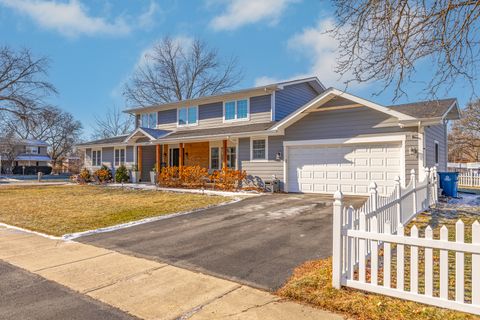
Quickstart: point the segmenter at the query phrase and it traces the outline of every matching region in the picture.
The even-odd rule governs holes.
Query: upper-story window
[[[157,113],[155,112],[151,112],[153,113],[146,113],[141,115],[141,127],[152,128],[156,128],[157,124]]]
[[[39,147],[35,146],[26,146],[26,153],[29,154],[39,154]]]
[[[198,123],[198,107],[196,106],[193,106],[189,107],[183,107],[178,109],[178,126],[197,125]]]
[[[241,99],[243,100],[229,101],[224,103],[224,119],[225,121],[248,120],[249,112],[249,108],[248,99]]]

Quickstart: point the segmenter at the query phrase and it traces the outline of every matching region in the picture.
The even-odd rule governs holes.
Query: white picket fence
[[[435,169],[430,170],[426,169],[424,181],[417,181],[413,171],[409,186],[402,188],[398,177],[394,194],[389,197],[380,197],[376,191],[376,185],[372,183],[369,198],[366,204],[359,209],[343,206],[343,194],[338,191],[335,195],[333,223],[333,287],[338,288],[344,286],[395,297],[476,314],[480,314],[480,225],[477,220],[472,226],[472,243],[464,243],[464,224],[459,220],[456,225],[456,242],[448,241],[448,230],[444,225],[440,232],[440,239],[433,239],[433,233],[430,227],[425,228],[425,237],[421,238],[417,226],[412,227],[409,236],[404,235],[404,226],[420,212],[437,202],[438,198],[438,181]],[[453,298],[449,300],[449,251],[455,253],[455,285]],[[465,265],[465,255],[471,255],[471,264]],[[439,250],[439,264],[433,262]],[[439,277],[434,277],[435,272],[439,272]],[[409,261],[405,259],[406,254],[410,256]],[[466,272],[470,279],[465,281]]]
[[[463,173],[459,174],[458,179],[458,185],[461,187],[480,187],[480,174],[472,172],[465,172],[467,173]]]

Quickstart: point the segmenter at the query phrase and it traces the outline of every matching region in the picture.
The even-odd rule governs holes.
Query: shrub
[[[158,182],[160,186],[173,187],[177,187],[181,185],[181,183],[179,177],[179,168],[174,166],[169,166],[171,167],[165,167],[163,168],[158,176]]]
[[[246,172],[244,171],[231,169],[229,168],[225,168],[220,171],[216,171],[209,177],[215,184],[216,188],[223,190],[229,191],[234,190],[238,190],[242,181],[246,178]]]
[[[104,165],[100,168],[101,169],[96,170],[93,175],[96,180],[100,183],[106,183],[112,181],[112,173],[110,169]]]
[[[180,181],[184,187],[195,188],[203,186],[205,181],[209,179],[208,170],[197,165],[195,166],[191,166],[183,167],[181,172],[179,174]]]
[[[88,169],[84,168],[80,171],[80,173],[76,175],[72,175],[70,178],[71,181],[77,183],[83,184],[87,183],[91,181],[91,175]]]
[[[115,180],[117,183],[121,183],[128,182],[130,177],[129,178],[129,173],[126,167],[123,164],[119,167],[118,167],[115,173]]]

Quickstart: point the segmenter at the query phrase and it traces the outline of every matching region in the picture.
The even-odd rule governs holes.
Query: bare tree
[[[462,112],[462,118],[455,123],[449,133],[449,160],[453,162],[476,162],[480,161],[480,100],[476,100],[469,103]]]
[[[3,132],[0,141],[0,174],[4,173],[11,174],[14,168],[15,158],[19,155],[20,151],[18,147],[18,139],[13,132]]]
[[[31,114],[27,117],[13,113],[3,118],[1,125],[6,132],[11,132],[15,136],[22,139],[33,139],[45,141],[49,144],[48,152],[52,160],[52,164],[55,170],[56,163],[71,152],[75,144],[79,141],[82,130],[82,126],[80,122],[74,119],[73,115],[58,108],[54,107],[44,107]]]
[[[480,51],[479,43],[480,39],[480,1],[442,0],[430,1],[414,0],[381,1],[359,0],[334,0],[337,20],[335,28],[331,32],[339,42],[340,53],[337,70],[342,75],[353,75],[345,82],[366,82],[379,79],[385,85],[378,93],[393,85],[396,99],[406,94],[405,83],[415,80],[415,67],[422,62],[431,63],[434,74],[430,81],[424,84],[424,89],[427,94],[435,96],[441,86],[448,90],[459,80],[467,80],[474,92],[474,82],[478,76]]]
[[[209,48],[206,43],[197,39],[186,45],[169,37],[164,37],[153,49],[151,53],[146,54],[145,61],[138,66],[129,82],[125,87],[124,93],[128,104],[138,106],[145,106],[187,99],[219,93],[231,88],[238,84],[241,79],[241,73],[237,68],[237,63],[235,58],[223,61],[219,58],[217,50]]]
[[[132,115],[123,113],[118,107],[114,106],[113,108],[109,108],[102,119],[96,116],[95,120],[95,124],[91,126],[95,134],[92,135],[92,139],[102,139],[121,135],[129,133],[133,129],[134,125],[134,118]]]
[[[31,113],[36,111],[46,105],[45,98],[52,94],[56,93],[54,86],[44,79],[47,74],[48,62],[47,58],[35,58],[30,51],[26,49],[15,51],[5,46],[0,48],[0,111],[8,113],[12,113],[19,117],[27,117]]]

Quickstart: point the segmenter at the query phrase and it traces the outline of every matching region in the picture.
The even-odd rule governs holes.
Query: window
[[[101,151],[99,150],[93,150],[92,153],[92,166],[101,166]]]
[[[438,165],[439,163],[439,145],[438,141],[435,141],[434,144],[435,161],[435,164]]]
[[[26,153],[29,154],[39,154],[39,147],[33,146],[26,146]]]
[[[192,125],[196,125],[198,122],[198,109],[197,105],[192,107],[183,107],[179,109],[178,110],[178,124],[179,126]]]
[[[220,169],[220,148],[218,147],[212,147],[210,150],[210,169]]]
[[[154,113],[146,113],[141,115],[141,127],[150,128],[156,128],[157,122],[157,113],[153,112]]]
[[[228,147],[227,150],[227,164],[228,168],[235,168],[236,166],[236,148],[234,147]]]
[[[126,152],[125,148],[121,148],[123,149],[115,149],[114,154],[114,163],[116,167],[121,166],[119,165],[125,164],[125,156]]]
[[[248,119],[249,111],[248,101],[247,99],[243,99],[241,100],[225,102],[224,107],[224,121],[246,120]]]
[[[265,160],[267,159],[266,154],[267,156],[267,144],[266,139],[252,139],[251,146],[251,159],[254,160]]]

